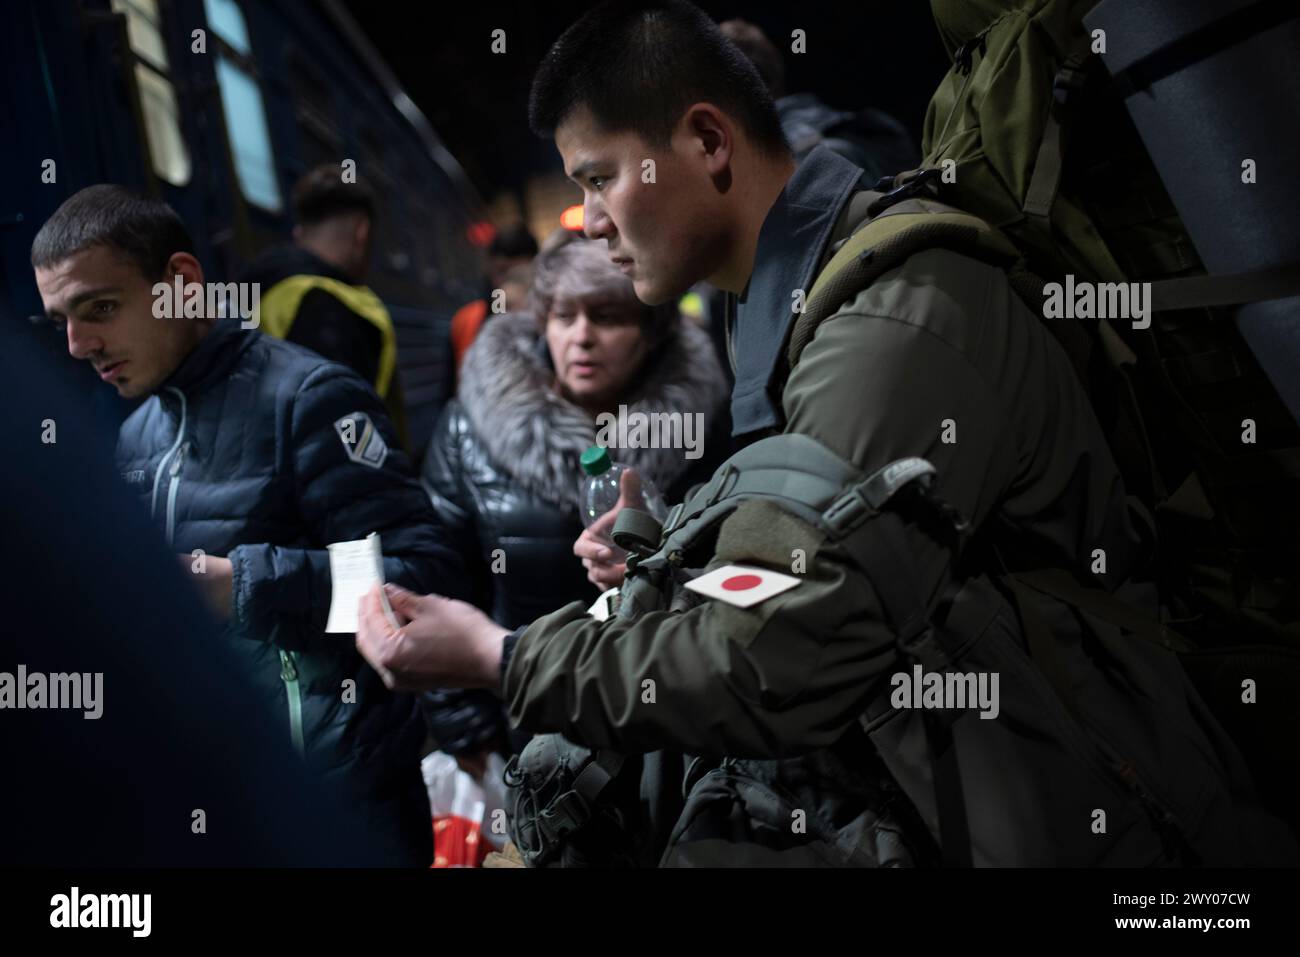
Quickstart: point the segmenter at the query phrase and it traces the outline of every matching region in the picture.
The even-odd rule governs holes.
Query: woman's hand
[[[623,473],[620,480],[619,498],[615,506],[583,531],[575,543],[573,549],[575,555],[581,558],[589,580],[603,592],[611,588],[621,586],[626,573],[626,552],[614,545],[610,536],[619,512],[626,506],[644,509],[645,505],[640,479],[634,471],[629,470]]]
[[[475,607],[464,602],[435,595],[420,596],[392,584],[383,586],[400,627],[394,629],[383,612],[377,585],[361,599],[356,647],[391,689],[403,691],[421,691],[439,687],[484,688],[500,694],[500,669],[503,641],[508,632]]]
[[[589,580],[603,592],[614,587],[621,586],[626,572],[625,553],[612,544],[608,536],[616,517],[616,511],[611,511],[583,531],[573,546],[574,554],[581,558]]]

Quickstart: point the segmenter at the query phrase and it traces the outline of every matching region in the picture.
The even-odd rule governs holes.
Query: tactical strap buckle
[[[556,797],[552,802],[537,815],[536,824],[543,837],[543,846],[551,846],[583,827],[592,816],[591,809],[586,800],[575,790],[569,790]]]
[[[863,484],[868,502],[876,508],[881,508],[899,491],[914,481],[919,481],[923,489],[929,491],[937,472],[934,466],[926,460],[918,457],[911,457],[897,460],[888,464],[869,477]]]
[[[871,202],[867,209],[867,215],[873,218],[897,203],[917,195],[927,188],[930,183],[938,180],[943,170],[936,167],[923,167],[894,177],[892,188]]]
[[[987,34],[991,28],[986,28],[956,49],[953,54],[954,70],[961,75],[967,75],[972,71],[974,56],[977,51],[981,57],[987,53]]]
[[[852,488],[833,503],[823,514],[822,518],[828,529],[838,538],[844,537],[864,521],[876,514],[877,510],[869,504],[861,484]]]
[[[927,492],[936,473],[934,466],[924,459],[913,457],[895,460],[848,490],[823,513],[823,520],[836,537],[843,537],[863,522],[877,514],[902,488],[917,480]]]
[[[622,755],[607,751],[598,751],[575,777],[571,788],[554,798],[537,816],[537,827],[542,833],[545,845],[552,845],[585,826],[594,815],[593,806],[605,788],[619,772],[625,759]]]

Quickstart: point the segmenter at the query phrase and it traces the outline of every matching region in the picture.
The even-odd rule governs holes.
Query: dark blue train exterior
[[[172,205],[187,223],[208,276],[231,280],[256,253],[291,236],[290,190],[299,175],[318,163],[355,160],[357,180],[367,180],[381,199],[369,284],[388,305],[398,331],[399,363],[413,445],[421,452],[452,382],[447,333],[454,309],[482,294],[484,260],[470,233],[485,214],[482,201],[424,118],[339,3],[279,0],[7,0],[0,40],[0,124],[0,317],[16,322],[43,311],[29,265],[30,246],[37,229],[62,201],[87,184],[115,182],[158,196]],[[269,140],[262,194],[278,193],[279,203],[251,200],[235,150],[247,148],[229,125],[246,123],[259,93]],[[188,175],[161,176],[150,146],[165,138],[153,128],[143,97],[165,95],[169,83],[174,97],[173,156],[188,152]],[[76,371],[99,407],[125,411],[88,368]],[[221,71],[234,76],[245,100],[223,109]],[[52,352],[64,346],[48,323],[36,326]],[[129,34],[143,23],[144,34]]]

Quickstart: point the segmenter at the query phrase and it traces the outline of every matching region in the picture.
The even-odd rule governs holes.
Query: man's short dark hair
[[[114,250],[136,265],[147,279],[155,280],[164,275],[171,256],[179,252],[194,254],[194,243],[177,213],[165,202],[136,194],[116,184],[99,184],[82,189],[66,200],[42,226],[32,243],[31,262],[34,268],[47,268],[93,246],[104,245]]]
[[[510,258],[535,257],[538,253],[538,245],[535,238],[523,222],[515,222],[499,230],[493,238],[489,247],[489,255]]]
[[[632,3],[621,0],[606,0],[570,26],[545,55],[532,84],[528,122],[536,135],[551,136],[576,108],[587,107],[600,128],[609,132],[635,131],[656,148],[665,148],[680,117],[693,102],[711,102],[736,118],[748,136],[764,151],[775,156],[790,152],[771,95],[753,63],[728,39],[702,10],[683,0]]]
[[[362,213],[373,222],[375,218],[375,197],[369,187],[359,182],[344,183],[341,168],[338,164],[323,164],[312,169],[302,176],[293,189],[292,200],[295,220],[299,225],[310,227],[345,214]]]

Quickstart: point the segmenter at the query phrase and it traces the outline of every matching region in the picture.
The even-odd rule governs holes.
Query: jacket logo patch
[[[122,473],[122,478],[127,485],[132,488],[139,488],[144,486],[147,482],[145,471],[140,469],[127,471]]]
[[[383,438],[367,414],[362,412],[355,412],[336,421],[334,425],[350,460],[376,469],[381,468],[386,460],[389,450]]]

